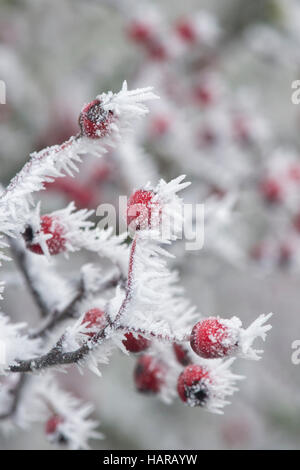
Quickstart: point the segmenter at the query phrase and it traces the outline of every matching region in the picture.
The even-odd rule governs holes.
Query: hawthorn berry
[[[79,123],[82,135],[94,139],[102,138],[109,133],[110,125],[113,119],[113,112],[104,110],[101,103],[100,99],[95,99],[84,107],[81,112],[79,118]]]
[[[127,224],[134,227],[137,230],[149,228],[153,225],[155,218],[160,216],[160,210],[158,201],[153,201],[155,194],[153,191],[142,190],[138,190],[130,196],[127,207]]]
[[[53,217],[46,215],[41,216],[40,229],[44,234],[48,235],[52,235],[51,238],[47,239],[46,242],[50,255],[56,255],[60,253],[65,251],[66,247],[65,229],[61,224],[57,217]],[[23,233],[23,237],[25,241],[27,248],[34,253],[41,255],[43,255],[44,251],[39,243],[33,243],[34,238],[34,234],[33,230],[31,226],[27,226]]]
[[[194,27],[192,23],[186,19],[182,19],[177,22],[176,27],[176,29],[175,27],[177,33],[180,37],[180,38],[186,42],[191,43],[195,43],[197,39],[197,34]]]
[[[288,243],[282,243],[279,247],[279,265],[282,267],[284,267],[290,264],[292,258],[293,252],[292,246]]]
[[[208,386],[210,380],[208,371],[203,367],[199,365],[189,364],[180,375],[178,379],[177,386],[178,395],[182,401],[186,403],[190,406],[198,406],[202,407],[205,406],[209,398],[209,390]]]
[[[131,23],[127,29],[127,33],[129,38],[134,41],[138,43],[145,43],[149,41],[152,37],[153,36],[153,32],[151,27],[149,24],[139,21],[136,20]]]
[[[145,338],[141,335],[135,336],[130,332],[125,334],[126,339],[122,341],[124,345],[128,351],[134,353],[138,353],[148,349],[151,343],[150,340],[149,340]]]
[[[66,444],[68,441],[67,437],[61,432],[60,427],[60,426],[63,422],[64,421],[62,417],[58,415],[53,415],[53,416],[49,418],[47,422],[46,421],[45,430],[46,434],[50,440],[56,442],[60,444]]]
[[[86,326],[87,329],[90,329],[94,331],[84,333],[92,338],[97,332],[105,327],[106,321],[105,312],[101,310],[98,308],[93,308],[89,310],[85,313],[85,314],[81,324]]]
[[[190,361],[189,358],[189,352],[187,348],[184,345],[176,343],[173,343],[173,349],[177,360],[181,365],[186,366],[188,365]]]
[[[222,320],[214,317],[210,317],[199,322],[193,327],[190,340],[191,347],[196,354],[204,358],[209,359],[220,358],[231,354],[236,351],[238,344],[238,333],[235,329],[230,329]]]
[[[134,379],[136,387],[139,392],[146,393],[158,393],[161,389],[164,382],[163,378],[164,372],[164,368],[163,364],[153,357],[149,355],[142,355],[138,360],[134,372]]]
[[[270,179],[265,179],[261,184],[260,189],[263,196],[266,201],[270,203],[276,203],[281,202],[283,196],[282,191],[281,184],[280,186],[279,182],[274,179],[268,178]]]

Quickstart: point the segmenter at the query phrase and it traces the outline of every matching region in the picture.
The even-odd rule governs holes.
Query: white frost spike
[[[236,359],[232,358],[222,362],[215,361],[214,365],[208,363],[204,367],[209,371],[209,378],[206,382],[209,392],[209,399],[205,406],[208,411],[218,414],[223,414],[222,408],[231,403],[225,398],[231,395],[239,389],[235,386],[236,381],[243,380],[244,376],[233,374],[230,369],[231,366]]]
[[[258,317],[247,329],[241,329],[240,334],[240,356],[250,359],[257,360],[261,359],[260,355],[264,350],[256,350],[252,348],[252,344],[257,337],[260,337],[264,342],[266,337],[266,333],[273,327],[269,324],[265,323],[271,318],[273,313],[266,314],[268,315],[263,314]]]
[[[20,323],[12,324],[7,317],[0,313],[0,375],[5,375],[7,372],[9,367],[17,364],[17,358],[24,360],[29,359],[41,353],[40,340],[36,339],[32,340],[26,334],[22,334],[22,330],[27,326],[26,323]]]
[[[123,112],[129,115],[132,114],[136,117],[145,115],[149,112],[147,107],[141,103],[155,99],[159,99],[159,97],[152,92],[153,87],[149,87],[138,89],[132,91],[128,91],[127,83],[128,82],[124,81],[120,92],[115,94],[111,92],[102,94],[97,97],[103,104],[103,108],[108,111],[113,111],[117,115],[122,115]]]

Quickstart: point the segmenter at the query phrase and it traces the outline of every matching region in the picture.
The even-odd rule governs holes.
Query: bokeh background
[[[212,195],[221,199],[234,192],[237,201],[233,215],[200,252],[192,255],[179,248],[176,265],[188,295],[204,315],[218,314],[226,318],[236,314],[248,325],[260,313],[274,312],[273,327],[264,346],[265,352],[260,363],[236,360],[233,370],[247,376],[222,417],[197,409],[189,409],[177,401],[168,406],[151,397],[140,396],[135,392],[132,376],[135,361],[120,354],[114,355],[109,366],[104,366],[101,380],[87,372],[82,378],[75,368],[61,378],[66,388],[83,398],[94,402],[105,440],[91,443],[94,449],[232,449],[300,448],[300,367],[292,364],[292,341],[300,339],[299,302],[299,227],[297,223],[300,183],[283,179],[284,171],[300,164],[299,152],[300,106],[291,103],[291,81],[300,79],[299,30],[300,9],[297,0],[264,0],[253,2],[245,0],[187,0],[180,2],[165,0],[148,2],[105,0],[0,0],[0,78],[7,84],[7,105],[0,105],[0,182],[5,185],[28,158],[30,152],[61,142],[78,132],[78,115],[82,106],[100,92],[109,90],[118,91],[126,78],[130,87],[153,85],[163,101],[137,130],[137,142],[146,148],[147,154],[139,160],[123,161],[118,152],[101,163],[87,162],[74,183],[59,184],[41,196],[45,208],[61,207],[72,198],[79,205],[95,208],[102,202],[114,202],[117,196],[142,183],[136,173],[146,180],[156,175],[167,179],[185,172],[194,185],[187,199],[200,202]],[[7,284],[6,295],[1,307],[14,320],[25,320],[34,326],[38,321],[37,311],[13,263],[7,263],[1,270]],[[43,449],[50,448],[40,428],[36,427],[29,432],[18,432],[6,437],[0,434],[0,449]],[[89,257],[80,253],[69,261],[57,260],[59,268],[70,277]],[[197,23],[195,43],[179,24],[183,19],[191,26],[202,10],[212,14]],[[135,30],[137,22],[153,30],[155,47],[149,48]],[[97,175],[92,191],[90,181],[91,175]]]

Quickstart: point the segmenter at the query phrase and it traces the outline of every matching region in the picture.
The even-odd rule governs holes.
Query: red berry
[[[45,234],[50,234],[53,236],[46,241],[50,255],[56,255],[66,250],[66,238],[64,237],[65,229],[60,223],[59,218],[45,215],[41,217],[40,230]],[[33,229],[29,226],[27,226],[23,234],[26,243],[26,247],[31,251],[37,254],[43,255],[44,253],[39,243],[32,243],[34,236]]]
[[[144,393],[158,393],[160,390],[164,382],[163,378],[164,372],[164,367],[161,362],[149,355],[142,355],[138,360],[134,372],[134,378],[136,386],[138,391]]]
[[[257,261],[261,261],[264,257],[266,253],[266,248],[264,243],[259,243],[255,245],[250,249],[250,255],[253,260]]]
[[[296,164],[292,164],[294,165],[291,165],[288,171],[288,175],[290,179],[296,181],[300,181],[300,165]]]
[[[293,220],[293,225],[296,230],[296,231],[300,233],[300,213],[296,215]]]
[[[52,442],[56,442],[60,444],[67,444],[68,440],[68,438],[61,432],[60,427],[60,426],[63,422],[64,421],[62,417],[58,415],[53,415],[46,423],[45,430],[46,434],[48,437]]]
[[[190,342],[191,346],[195,353],[204,358],[210,359],[223,357],[229,355],[235,351],[238,345],[238,341],[237,334],[235,334],[219,319],[211,317],[197,323],[192,330]]]
[[[266,200],[267,201],[271,203],[277,203],[281,201],[282,199],[282,190],[280,184],[275,180],[270,178],[265,180],[261,183],[261,189],[260,187],[263,196]]]
[[[81,134],[90,138],[96,139],[101,138],[108,134],[110,129],[110,125],[112,121],[113,117],[113,111],[105,111],[102,106],[101,101],[97,99],[95,99],[84,107],[81,112],[79,118],[79,123],[81,130]]]
[[[178,378],[177,387],[178,394],[182,401],[186,403],[190,406],[205,406],[209,398],[209,394],[208,385],[210,381],[209,374],[207,370],[203,367],[199,365],[194,365],[192,364],[187,366]]]
[[[145,350],[150,346],[151,342],[147,339],[140,335],[139,334],[136,338],[131,332],[125,334],[126,339],[122,341],[124,345],[128,351],[133,353],[137,353],[141,352]]]
[[[59,425],[63,422],[63,418],[61,416],[57,415],[53,415],[51,418],[50,417],[46,423],[45,430],[46,434],[51,434],[55,433],[58,429]]]
[[[159,205],[157,201],[152,202],[155,195],[154,191],[138,190],[130,196],[127,207],[127,224],[134,227],[137,230],[149,228],[152,226],[156,215],[159,219]]]
[[[287,265],[288,265],[291,260],[293,252],[291,245],[287,243],[282,243],[279,248],[279,264],[283,267]]]
[[[177,360],[180,364],[184,366],[188,365],[190,361],[189,358],[189,352],[187,348],[181,344],[173,343],[173,349]]]
[[[192,43],[196,42],[197,38],[197,35],[195,30],[191,22],[185,19],[179,20],[176,26],[176,31],[177,33],[181,38],[182,39],[187,42]]]
[[[149,55],[151,59],[159,61],[163,61],[167,59],[168,57],[168,53],[166,48],[164,44],[158,41],[151,41],[147,43],[147,50]]]
[[[136,20],[131,23],[128,28],[127,31],[129,38],[138,43],[144,43],[150,40],[152,36],[152,31],[151,27],[147,24]]]
[[[170,120],[168,116],[159,115],[161,116],[157,116],[152,120],[151,127],[151,134],[155,136],[160,136],[165,135],[168,131],[170,127]]]
[[[194,95],[196,100],[200,103],[205,106],[207,106],[211,105],[214,101],[214,95],[212,91],[208,87],[201,85],[203,86],[197,86],[194,91]]]
[[[89,332],[84,333],[92,338],[97,332],[97,330],[101,330],[105,327],[106,323],[106,319],[105,312],[97,308],[93,308],[89,310],[85,313],[85,314],[81,324],[87,324],[85,325],[87,329],[93,329],[93,331]]]

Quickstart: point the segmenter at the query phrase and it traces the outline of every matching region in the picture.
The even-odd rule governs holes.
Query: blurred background
[[[134,360],[116,353],[100,379],[88,372],[82,377],[73,369],[61,378],[66,388],[96,405],[95,415],[100,421],[106,440],[91,443],[93,449],[235,449],[300,448],[300,366],[291,364],[292,342],[300,338],[299,304],[300,260],[300,107],[291,102],[292,82],[300,78],[300,3],[295,0],[264,0],[253,2],[238,0],[132,1],[100,0],[0,0],[0,77],[7,85],[6,105],[0,105],[0,182],[5,186],[28,158],[29,152],[62,142],[78,132],[78,116],[82,106],[103,91],[119,91],[125,78],[130,88],[153,85],[161,100],[151,105],[151,114],[137,127],[129,148],[121,147],[100,161],[87,158],[76,180],[58,179],[41,196],[44,211],[64,206],[73,199],[78,207],[96,208],[100,203],[115,202],[119,194],[128,194],[149,180],[168,179],[184,173],[193,184],[185,198],[190,202],[214,201],[221,208],[231,196],[235,201],[228,214],[206,233],[204,249],[194,253],[185,252],[182,243],[174,247],[175,263],[187,293],[203,315],[239,316],[246,326],[261,313],[274,312],[273,327],[264,346],[265,352],[259,363],[236,360],[234,371],[246,376],[223,416],[210,414],[200,409],[189,409],[177,401],[169,407],[155,399],[136,394],[132,378]],[[5,263],[1,276],[7,282],[6,295],[1,307],[13,320],[27,320],[31,326],[38,322],[38,313],[13,263]],[[41,449],[51,448],[37,426],[29,433],[19,431],[8,438],[0,434],[0,449]],[[91,255],[81,253],[68,260],[56,260],[60,270],[70,277]]]

